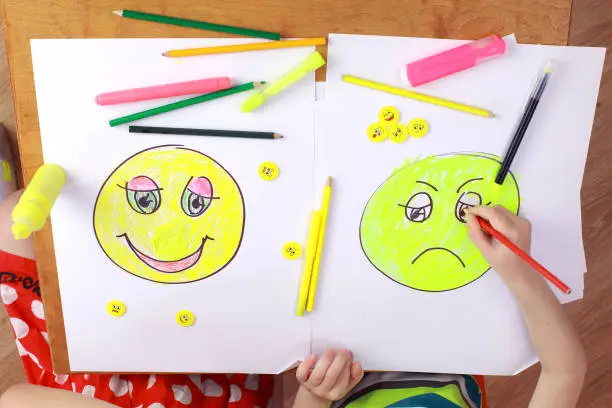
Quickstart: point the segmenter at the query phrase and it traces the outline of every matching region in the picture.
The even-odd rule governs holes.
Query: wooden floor
[[[592,137],[582,196],[584,242],[587,253],[588,270],[585,289],[586,299],[569,305],[567,309],[583,339],[589,359],[589,371],[580,404],[580,408],[603,408],[612,407],[612,352],[612,290],[612,180],[612,0],[574,0],[570,36],[570,45],[609,47],[600,94],[596,120]],[[487,378],[487,389],[491,407],[526,407],[538,374],[538,368],[534,367],[519,375],[509,378]],[[20,370],[18,357],[12,338],[12,332],[4,309],[0,307],[0,394],[10,385],[25,380]],[[4,123],[14,136],[14,122],[11,96],[3,41],[0,45],[0,123]],[[563,143],[563,139],[573,135],[559,135],[559,143]]]

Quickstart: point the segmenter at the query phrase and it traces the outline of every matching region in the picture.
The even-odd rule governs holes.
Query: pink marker
[[[139,88],[118,91],[100,94],[96,96],[96,103],[101,106],[156,99],[178,96],[196,94],[204,94],[229,88],[232,86],[228,77],[218,77],[216,78],[209,78],[198,80]]]
[[[402,76],[404,80],[414,87],[433,81],[438,79],[473,67],[492,58],[503,55],[506,50],[506,44],[503,39],[498,36],[494,35],[489,37],[466,44],[431,56],[408,64],[402,71]]]

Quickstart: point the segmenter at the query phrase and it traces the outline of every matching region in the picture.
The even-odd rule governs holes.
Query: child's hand
[[[514,214],[502,206],[489,207],[480,206],[469,209],[466,216],[468,227],[468,234],[488,262],[500,275],[504,280],[516,277],[523,271],[530,271],[530,267],[519,257],[506,247],[481,229],[475,216],[479,216],[490,223],[492,227],[500,232],[524,251],[529,253],[531,238],[531,225],[529,221]]]
[[[339,351],[327,348],[317,363],[317,357],[312,355],[306,358],[299,366],[296,372],[296,376],[302,387],[318,398],[328,401],[335,401],[342,398],[362,380],[364,374],[360,362],[354,362],[352,353],[348,350],[343,350]]]

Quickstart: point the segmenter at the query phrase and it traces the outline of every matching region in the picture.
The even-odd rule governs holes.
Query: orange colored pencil
[[[216,54],[241,52],[288,48],[313,46],[326,44],[326,38],[304,38],[306,39],[287,40],[241,44],[185,49],[179,49],[166,51],[161,55],[168,57],[184,57]]]
[[[537,271],[545,278],[566,294],[570,294],[571,290],[568,286],[525,252],[516,245],[500,232],[491,226],[489,222],[477,216],[477,219],[481,228],[521,258]]]

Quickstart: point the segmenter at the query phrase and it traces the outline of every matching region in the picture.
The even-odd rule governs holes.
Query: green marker
[[[144,111],[113,119],[109,121],[110,126],[112,127],[146,118],[168,112],[208,101],[249,90],[255,89],[266,82],[260,81],[262,82],[252,82],[227,89],[190,98],[180,101],[164,105]]]
[[[317,69],[327,63],[320,53],[316,51],[308,57],[308,58],[288,72],[282,77],[260,92],[257,92],[252,95],[242,104],[242,112],[250,112],[265,103],[267,98],[276,94],[299,80],[308,73]]]

